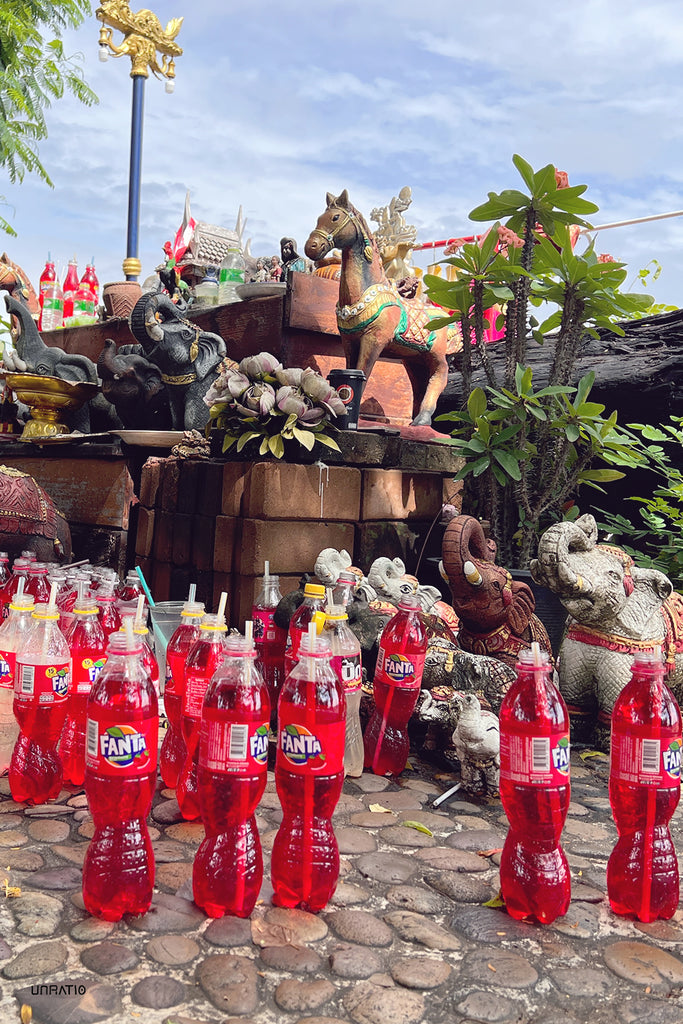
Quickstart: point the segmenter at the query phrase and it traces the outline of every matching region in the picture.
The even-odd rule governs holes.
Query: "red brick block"
[[[363,471],[363,486],[360,521],[371,520],[401,520],[417,518],[427,518],[438,514],[442,504],[443,485],[441,476],[436,474],[425,474],[409,473],[398,470],[369,469]]]
[[[161,479],[159,489],[157,493],[157,505],[166,511],[176,511],[178,503],[178,494],[180,482],[180,475],[181,463],[178,459],[170,458],[165,461],[161,471]]]
[[[161,470],[164,460],[157,458],[149,458],[142,467],[139,499],[142,505],[148,508],[153,508],[156,502],[156,498],[160,480]]]
[[[186,567],[192,565],[193,516],[187,514],[175,513],[172,518],[173,525],[172,548],[172,561],[176,567]]]
[[[209,516],[195,515],[193,519],[192,532],[192,565],[199,571],[213,571],[214,551],[215,519]]]
[[[166,601],[170,599],[170,589],[172,568],[171,564],[164,562],[156,561],[153,563],[150,586],[153,598],[155,602]]]
[[[214,573],[230,573],[233,567],[234,551],[238,519],[220,515],[215,518],[215,534],[213,560]]]
[[[245,490],[244,513],[246,517],[277,519],[323,519],[327,521],[358,521],[360,509],[361,474],[359,469],[335,466],[323,468],[314,465],[276,464],[268,461],[253,464]]]
[[[269,560],[271,572],[278,574],[300,574],[304,572],[312,573],[315,561],[320,551],[325,547],[344,548],[353,555],[354,528],[352,524],[303,521],[268,521],[252,519],[244,519],[242,525],[242,534],[236,546],[235,568],[241,575],[255,576],[263,573],[265,559]]]
[[[161,561],[170,563],[173,559],[173,521],[174,517],[171,512],[157,511],[155,515],[154,530],[153,553],[155,561]]]
[[[198,490],[198,498],[196,511],[204,515],[214,516],[220,513],[222,508],[223,482],[225,463],[221,461],[207,461],[199,463]]]
[[[135,550],[137,555],[145,557],[150,555],[153,547],[154,537],[155,512],[141,505],[138,508],[138,521]]]
[[[196,460],[187,459],[180,462],[180,474],[176,508],[178,512],[190,515],[194,513],[203,511],[198,505],[201,501],[201,490],[200,486],[201,472],[201,464]]]
[[[443,476],[442,489],[442,493],[443,503],[447,503],[452,504],[460,510],[462,507],[462,499],[463,481],[459,480],[454,480],[452,475]]]
[[[252,617],[252,606],[260,591],[262,584],[262,576],[245,576],[234,574],[233,579],[232,624],[243,631],[244,622]],[[299,588],[300,574],[293,575],[279,575],[280,590],[283,596]]]
[[[223,464],[223,475],[221,501],[221,513],[226,516],[239,516],[242,511],[242,502],[246,481],[252,468],[251,463],[228,462]]]

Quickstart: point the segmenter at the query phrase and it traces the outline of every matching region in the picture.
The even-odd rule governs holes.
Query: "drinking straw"
[[[265,560],[264,563],[264,578],[268,578],[270,575],[270,565],[269,560]]]
[[[133,651],[135,646],[135,640],[133,628],[133,622],[131,616],[126,616],[123,623],[126,639],[126,647],[129,652]]]
[[[21,576],[18,583],[16,592],[15,593],[15,597],[22,596],[24,591],[25,581],[25,577]]]
[[[306,658],[306,679],[305,683],[306,691],[304,722],[305,726],[309,733],[315,735],[316,716],[315,695],[315,661],[311,658]],[[304,835],[310,838],[313,827],[315,778],[307,772],[304,776],[304,799],[303,803],[304,817]],[[303,842],[302,868],[302,901],[309,903],[313,887],[312,866],[312,853],[310,841]],[[317,632],[315,622],[311,621],[308,625],[308,651],[312,654],[316,648],[316,640]]]
[[[245,630],[244,632],[245,638],[251,646],[253,639],[253,620],[247,620],[245,623]]]
[[[189,587],[188,598],[188,603],[194,603],[196,594],[196,584],[192,583]]]
[[[334,602],[333,596],[333,592],[332,588],[327,587],[326,590],[326,595],[327,603],[326,612],[329,614]]]
[[[435,799],[432,803],[432,807],[437,807],[450,797],[456,793],[462,786],[462,781],[457,783]]]
[[[227,592],[222,592],[221,594],[217,612],[217,616],[219,620],[224,617],[224,614],[227,601]]]
[[[150,590],[146,581],[144,575],[140,566],[136,566],[135,570],[140,580],[141,584],[149,602],[150,608],[155,608],[155,603],[152,597]]]
[[[88,559],[82,559],[82,560],[70,563],[61,567],[64,569],[75,568],[84,565],[88,564]]]
[[[659,786],[649,786],[646,798],[646,817],[643,852],[643,882],[639,917],[641,921],[647,922],[651,920],[652,873],[653,866],[654,844],[654,832],[658,791]],[[663,673],[661,669],[661,646],[655,645],[653,655],[659,668],[655,668],[652,713],[653,723],[657,723],[659,731],[660,760],[661,758],[661,719],[663,695]]]
[[[48,612],[53,613],[56,609],[56,597],[59,587],[57,580],[51,584],[50,594],[48,604]]]
[[[143,613],[145,601],[145,596],[141,594],[138,598],[135,616],[135,628],[140,628],[144,626]]]
[[[246,642],[245,646],[250,653],[254,648],[254,623],[253,619],[248,619],[244,624],[244,638]],[[251,686],[251,658],[246,658],[245,666],[246,670],[245,674],[247,678],[247,686]]]

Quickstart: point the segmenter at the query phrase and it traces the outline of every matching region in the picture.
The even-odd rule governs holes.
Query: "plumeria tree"
[[[210,426],[224,429],[223,453],[234,447],[238,453],[248,444],[259,442],[259,455],[273,454],[276,458],[284,457],[287,442],[298,444],[311,451],[316,441],[339,452],[337,442],[324,431],[331,416],[344,415],[345,407],[337,393],[322,376],[310,368],[285,369],[275,356],[264,352],[246,357],[238,364],[225,361],[219,376],[205,396],[205,401],[210,409]]]

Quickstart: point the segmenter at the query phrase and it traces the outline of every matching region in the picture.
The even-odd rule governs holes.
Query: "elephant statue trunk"
[[[532,576],[536,581],[552,590],[562,589],[564,593],[568,593],[587,599],[591,597],[593,590],[591,582],[572,567],[571,552],[587,552],[595,546],[597,539],[597,530],[594,518],[585,516],[573,523],[567,522],[553,524],[544,535],[544,544],[539,550],[539,557],[531,562]]]

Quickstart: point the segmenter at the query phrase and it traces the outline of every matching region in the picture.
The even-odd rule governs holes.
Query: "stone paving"
[[[272,774],[257,815],[266,861],[264,888],[250,920],[207,918],[191,901],[192,858],[203,833],[201,824],[182,821],[172,790],[158,790],[151,820],[157,867],[155,896],[149,913],[111,925],[85,914],[80,891],[82,860],[93,830],[83,791],[64,790],[55,804],[30,808],[12,802],[6,779],[0,779],[0,879],[21,892],[0,888],[0,1023],[18,1021],[21,1003],[31,1004],[34,1021],[50,1024],[133,1024],[272,1024],[420,1024],[547,1024],[681,1024],[683,1020],[683,913],[679,910],[672,921],[643,926],[612,915],[605,896],[605,865],[616,836],[607,801],[607,758],[582,759],[572,752],[572,801],[563,840],[573,874],[573,898],[567,917],[545,927],[513,921],[503,910],[482,906],[498,892],[497,866],[506,829],[500,801],[477,802],[457,795],[434,810],[430,804],[455,778],[415,758],[398,783],[370,775],[347,781],[334,820],[342,861],[339,885],[330,906],[318,915],[272,907],[268,857],[281,815]],[[683,809],[673,822],[674,842],[683,849]]]

